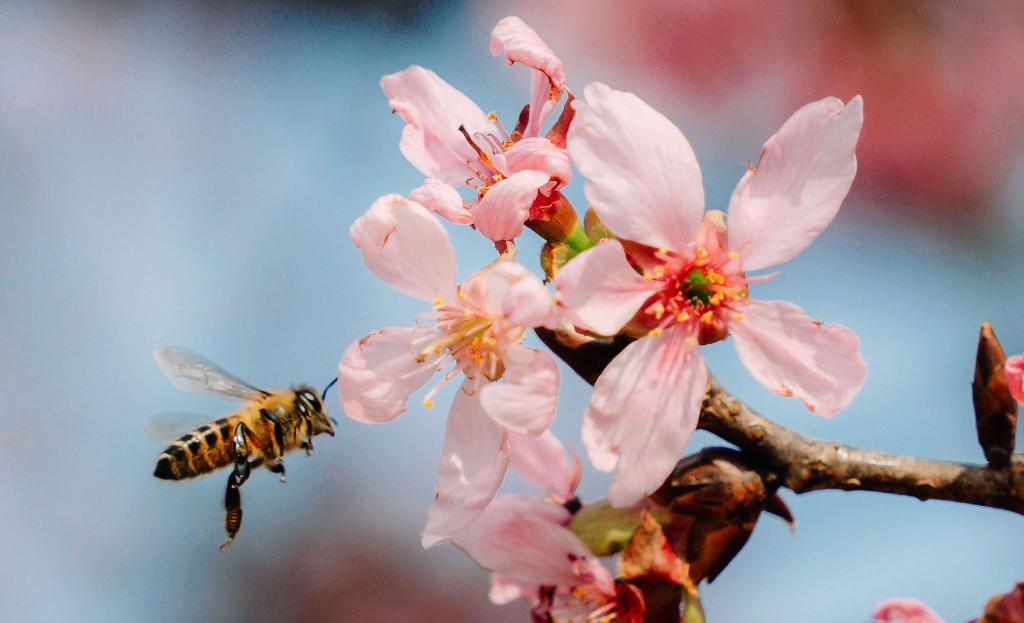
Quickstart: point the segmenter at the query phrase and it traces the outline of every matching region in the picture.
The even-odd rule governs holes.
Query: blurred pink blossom
[[[1015,355],[1006,359],[1004,366],[1004,370],[1012,397],[1019,403],[1024,404],[1024,355]]]
[[[944,623],[942,619],[924,603],[916,599],[902,598],[893,598],[885,601],[877,606],[874,615],[874,620],[885,623]]]
[[[587,59],[608,71],[645,73],[700,115],[714,115],[725,106],[753,116],[767,102],[784,110],[831,93],[847,98],[859,93],[871,104],[871,125],[864,130],[859,149],[862,161],[856,189],[884,200],[883,209],[914,208],[920,222],[961,234],[963,224],[978,224],[1012,170],[1024,127],[1024,4],[1007,0],[969,4],[952,0],[863,0],[856,2],[794,2],[765,6],[741,0],[653,0],[637,11],[631,4],[607,0],[568,0],[554,4],[529,2],[519,7],[520,15],[542,14],[553,23],[575,20],[586,11],[586,28],[567,29],[563,46],[585,48]]]

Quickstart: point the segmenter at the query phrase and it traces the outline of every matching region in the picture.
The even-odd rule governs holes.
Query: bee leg
[[[307,416],[303,418],[306,430],[306,440],[301,442],[300,447],[306,451],[306,455],[310,456],[314,449],[313,442],[313,422],[311,417]]]
[[[271,411],[267,409],[260,409],[261,416],[273,423],[274,433],[274,437],[277,444],[279,457],[284,451],[283,430],[278,417]],[[286,482],[285,471],[282,459],[278,458],[277,462],[269,462],[268,469],[273,472],[281,475],[280,482]]]
[[[282,427],[278,418],[274,413],[267,409],[261,409],[260,412],[262,417],[273,423],[274,427],[274,435],[279,451],[279,455],[284,452],[283,433]]]
[[[285,471],[285,467],[283,461],[279,461],[276,463],[272,463],[268,464],[268,468],[271,472],[275,473],[280,474],[280,482],[286,482]]]
[[[233,541],[240,528],[242,520],[242,513],[240,491],[241,484],[244,483],[244,478],[240,481],[236,471],[229,472],[227,487],[225,494],[225,528],[228,535],[228,540],[219,547],[222,553]]]
[[[235,468],[233,472],[235,476],[235,486],[239,487],[246,481],[250,474],[249,450],[246,435],[248,431],[244,423],[240,422],[235,429],[233,439],[233,451],[235,462]]]
[[[233,451],[235,462],[234,469],[229,473],[225,496],[225,528],[228,534],[228,540],[219,547],[222,552],[231,544],[241,526],[242,514],[240,488],[249,477],[251,470],[251,466],[248,458],[250,453],[246,437],[248,430],[244,423],[240,422],[235,429],[233,437]]]

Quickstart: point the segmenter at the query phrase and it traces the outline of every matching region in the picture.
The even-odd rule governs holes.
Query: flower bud
[[[992,467],[1001,468],[1009,466],[1014,449],[1018,406],[1016,400],[1012,397],[1004,370],[1006,356],[989,323],[985,322],[982,326],[979,338],[974,379],[972,389],[978,439],[987,460]]]

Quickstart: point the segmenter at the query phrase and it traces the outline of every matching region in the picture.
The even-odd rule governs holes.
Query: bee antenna
[[[338,382],[338,378],[336,376],[325,388],[322,393],[321,400],[326,402],[326,395],[329,389]]]

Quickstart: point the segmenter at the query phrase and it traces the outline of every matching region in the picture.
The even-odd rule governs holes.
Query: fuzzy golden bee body
[[[225,498],[227,540],[221,547],[222,551],[231,543],[240,528],[242,515],[239,489],[248,477],[251,469],[264,465],[285,480],[285,471],[282,456],[289,451],[303,449],[308,455],[313,449],[312,438],[322,432],[334,436],[332,423],[315,391],[307,386],[269,392],[258,389],[234,377],[198,356],[179,349],[158,349],[154,354],[157,363],[175,386],[185,390],[207,392],[236,397],[246,401],[236,412],[199,427],[175,441],[158,457],[154,477],[170,480],[181,480],[207,474],[224,467],[233,466],[229,474]]]
[[[154,475],[162,479],[179,480],[200,476],[235,463],[236,459],[233,443],[234,433],[239,424],[243,424],[249,437],[249,467],[257,467],[265,462],[272,465],[287,452],[303,448],[305,423],[296,405],[305,402],[311,412],[318,411],[319,402],[313,389],[303,386],[296,389],[273,392],[250,400],[235,413],[221,418],[200,427],[172,443],[159,457]],[[275,427],[281,430],[281,442],[276,441]],[[273,413],[277,419],[276,425],[264,412]],[[320,429],[316,432],[334,432]]]

